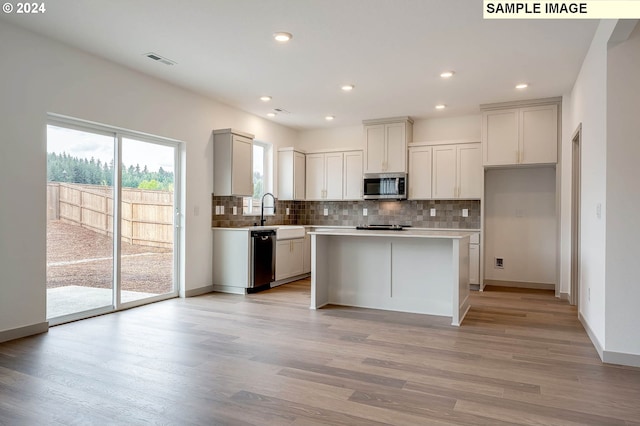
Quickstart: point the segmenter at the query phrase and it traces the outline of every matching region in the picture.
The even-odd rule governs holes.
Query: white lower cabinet
[[[303,273],[311,273],[311,236],[305,231],[304,244],[303,269]],[[309,230],[307,227],[307,231]]]
[[[298,238],[300,239],[284,240],[277,241],[276,246],[276,281],[304,274],[304,238]]]
[[[480,255],[479,234],[475,234],[470,238],[469,253],[470,257],[469,262],[469,280],[470,284],[480,284]]]

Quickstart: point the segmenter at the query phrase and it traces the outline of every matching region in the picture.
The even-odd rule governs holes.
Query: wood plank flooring
[[[54,327],[46,334],[0,344],[0,425],[135,425],[139,424],[196,425],[640,425],[640,369],[602,364],[577,318],[576,309],[556,299],[551,291],[488,287],[484,293],[472,292],[471,309],[461,328],[451,327],[447,318],[333,306],[317,311],[309,310],[309,280],[303,280],[265,292],[244,296],[213,293],[194,298],[169,300],[126,311]]]

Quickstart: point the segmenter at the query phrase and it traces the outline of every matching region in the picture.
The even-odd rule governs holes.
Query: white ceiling
[[[280,114],[271,120],[296,128],[355,125],[366,119],[407,115],[417,118],[477,113],[479,104],[556,96],[567,93],[573,85],[596,28],[597,20],[483,20],[481,0],[54,0],[46,3],[46,13],[38,15],[3,14],[2,18],[39,33],[143,72],[206,95],[238,108],[263,117],[274,108],[286,109],[292,114]],[[164,66],[145,57],[147,52],[155,52],[176,62],[175,66]],[[279,44],[271,38],[275,31],[286,31],[295,35],[288,44]],[[438,76],[443,70],[456,70],[453,79],[443,80]],[[341,92],[340,85],[351,82],[356,88],[350,93]],[[521,92],[513,88],[518,82],[528,82],[531,87]],[[445,111],[435,111],[434,106],[440,102],[449,106]],[[274,99],[268,104],[259,100],[260,95],[270,95]],[[323,119],[329,113],[337,118],[330,124]]]

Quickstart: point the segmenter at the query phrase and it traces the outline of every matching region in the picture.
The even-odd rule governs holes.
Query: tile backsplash
[[[355,226],[361,224],[387,224],[410,225],[414,227],[431,228],[476,229],[480,228],[480,200],[425,200],[397,201],[282,201],[276,200],[276,216],[267,216],[266,224],[303,225]],[[242,197],[214,196],[212,198],[212,227],[234,227],[251,226],[260,222],[260,216],[242,216]],[[215,215],[216,205],[224,207],[225,214]],[[468,217],[462,217],[462,209],[468,209]],[[429,216],[432,208],[436,208],[436,217]],[[233,206],[237,207],[237,215],[232,214]],[[367,209],[367,216],[363,216],[363,209]],[[290,215],[286,215],[286,208],[289,208]],[[324,215],[325,208],[328,214]]]

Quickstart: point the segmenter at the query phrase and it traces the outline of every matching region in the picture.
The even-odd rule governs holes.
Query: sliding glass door
[[[48,177],[47,188],[47,317],[52,324],[64,322],[166,298],[177,296],[179,240],[177,223],[179,200],[178,186],[179,143],[129,132],[76,122],[66,119],[52,119],[47,128]]]

